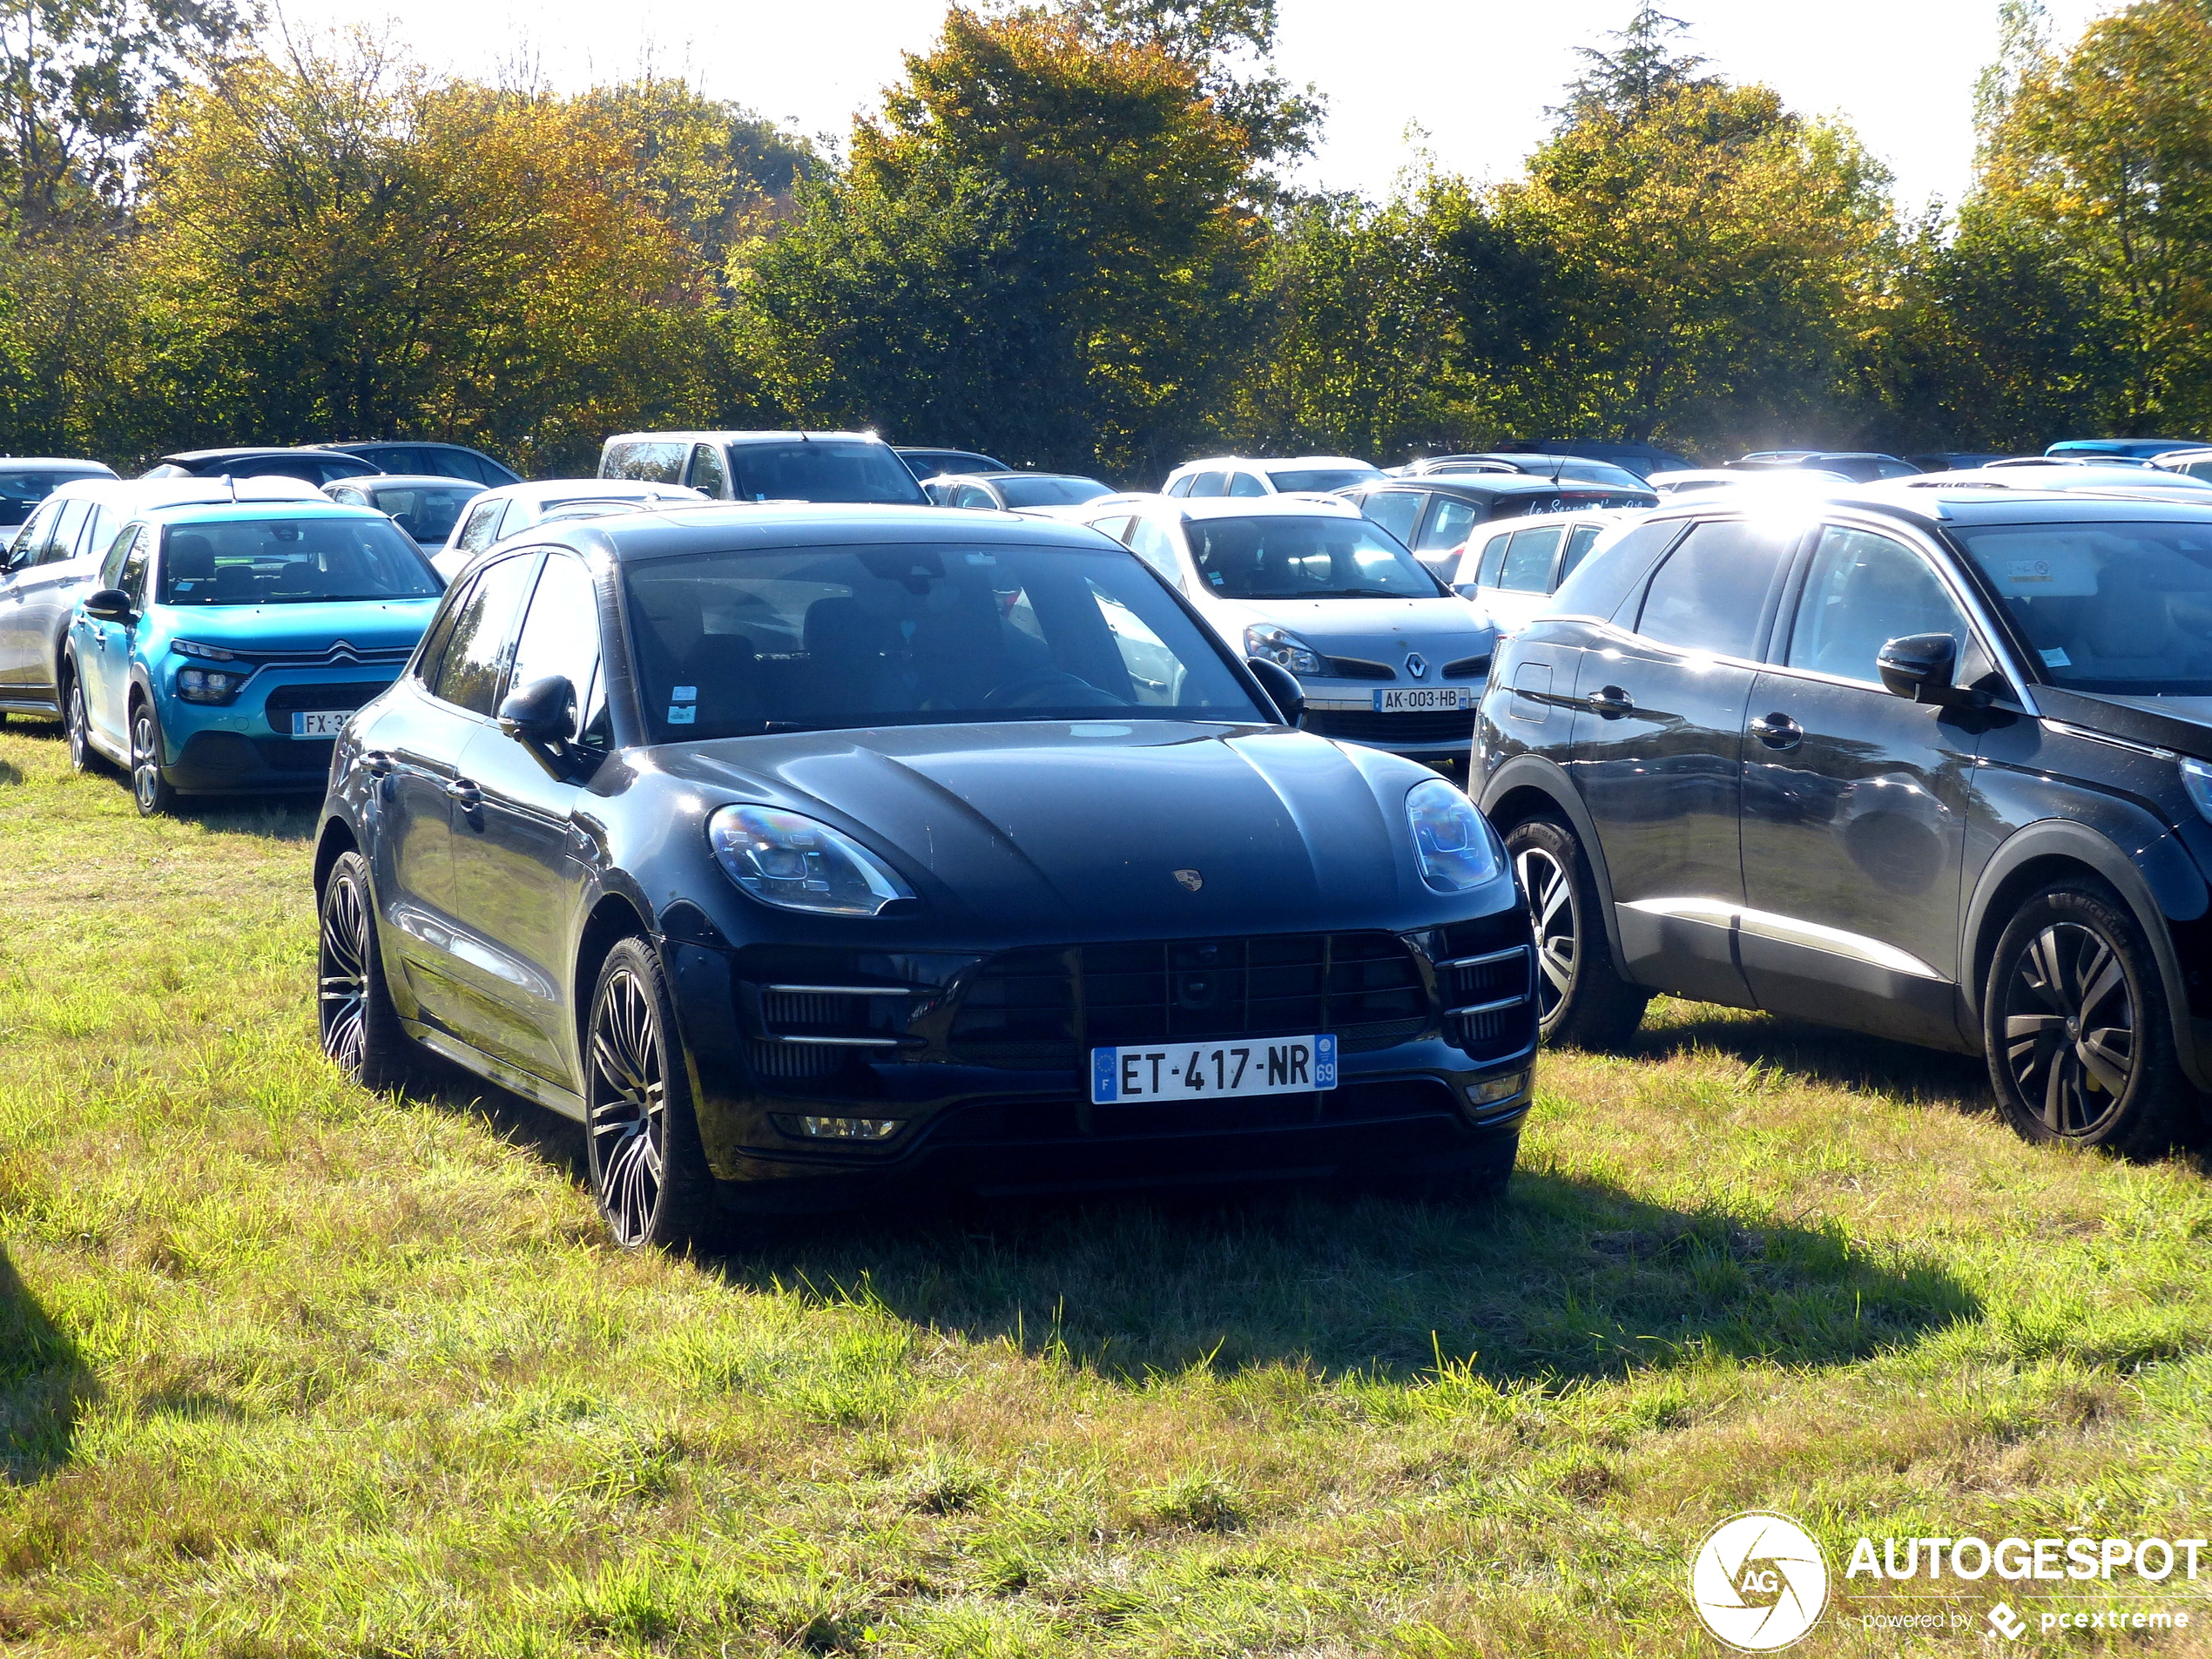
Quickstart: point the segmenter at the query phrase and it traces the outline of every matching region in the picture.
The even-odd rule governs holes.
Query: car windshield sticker
[[[680,685],[673,688],[671,693],[671,700],[677,702],[697,702],[697,690],[695,686]]]
[[[2049,583],[2052,579],[2051,568],[2047,561],[2038,559],[2034,560],[2014,560],[2009,563],[2006,579],[2016,583]]]
[[[694,705],[670,705],[666,718],[669,724],[691,724],[696,722],[697,709]]]
[[[2040,651],[2041,658],[2047,666],[2057,668],[2069,667],[2071,664],[2068,653],[2062,648],[2050,648]]]

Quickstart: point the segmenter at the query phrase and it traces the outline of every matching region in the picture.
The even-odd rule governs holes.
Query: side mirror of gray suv
[[[1955,700],[1953,680],[1957,651],[1956,640],[1946,632],[1897,637],[1885,642],[1878,654],[1877,667],[1885,688],[1892,694],[1922,704],[1947,704]]]

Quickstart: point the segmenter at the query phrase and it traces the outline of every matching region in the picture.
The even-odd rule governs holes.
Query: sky
[[[705,8],[649,8],[617,28],[604,0],[280,0],[291,27],[385,24],[430,67],[478,77],[527,64],[556,87],[577,88],[652,64],[810,134],[842,134],[900,73],[900,53],[927,47],[944,15],[944,0],[728,0]],[[1578,68],[1574,51],[1624,21],[1631,0],[1280,0],[1279,67],[1294,83],[1313,83],[1329,101],[1320,142],[1298,183],[1381,197],[1421,148],[1444,169],[1480,179],[1511,178],[1549,126],[1544,111]],[[1973,85],[1995,51],[1997,0],[1853,0],[1849,5],[1779,5],[1773,0],[1674,0],[1669,10],[1692,25],[1685,44],[1731,79],[1769,83],[1798,111],[1844,118],[1894,174],[1900,204],[1913,212],[1932,197],[1955,203],[1971,180]],[[2045,0],[2057,40],[2065,44],[2113,0]]]

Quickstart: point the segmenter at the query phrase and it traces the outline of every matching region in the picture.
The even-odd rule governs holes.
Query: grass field
[[[72,778],[53,727],[0,730],[0,1653],[26,1655],[421,1656],[636,1654],[1678,1654],[1710,1651],[1683,1589],[1696,1541],[1732,1510],[1774,1507],[1815,1527],[1838,1576],[1831,1617],[1799,1652],[1958,1652],[1971,1640],[1867,1634],[1864,1612],[1917,1607],[1840,1575],[1856,1534],[2205,1534],[2212,1461],[2212,1199],[2195,1160],[2136,1168],[2027,1149],[1992,1119],[1977,1064],[1698,1007],[1659,1003],[1634,1055],[1550,1056],[1510,1202],[1487,1214],[1318,1194],[937,1211],[805,1224],[772,1253],[730,1260],[626,1259],[600,1244],[570,1126],[516,1103],[379,1099],[336,1081],[312,1042],[308,810],[255,805],[141,823],[118,780]],[[2008,1652],[2139,1650],[2133,1637],[2031,1631]],[[2212,1652],[2212,1600],[2171,1585],[2193,1628],[2158,1651]],[[1980,1626],[1995,1581],[1959,1602]]]

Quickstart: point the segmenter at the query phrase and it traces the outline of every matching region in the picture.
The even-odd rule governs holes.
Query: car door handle
[[[372,750],[364,752],[361,757],[362,766],[372,777],[381,779],[388,777],[395,771],[397,764],[390,752],[380,750]]]
[[[1608,685],[1589,695],[1587,700],[1589,708],[1602,718],[1609,719],[1618,718],[1633,711],[1635,705],[1629,695],[1622,688]]]
[[[1763,743],[1770,748],[1784,750],[1797,747],[1804,737],[1804,727],[1785,714],[1776,712],[1750,723],[1748,729]]]
[[[444,794],[466,808],[472,809],[482,805],[483,795],[481,788],[475,781],[463,778],[455,778],[444,785]]]

